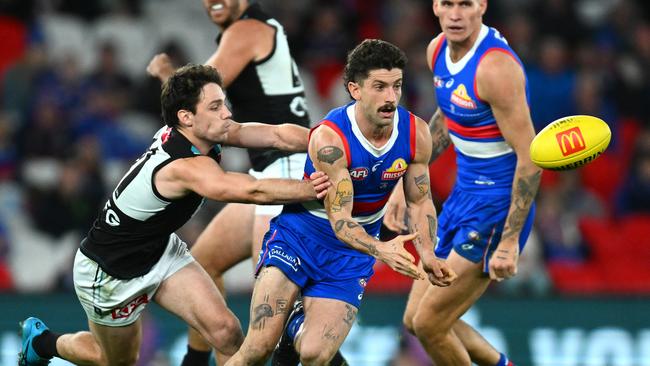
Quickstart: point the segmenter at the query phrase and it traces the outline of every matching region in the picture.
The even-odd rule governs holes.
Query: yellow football
[[[537,165],[543,168],[553,170],[567,170],[580,167],[594,160],[607,149],[611,138],[611,131],[607,123],[596,117],[584,115],[578,115],[561,118],[549,124],[536,135],[530,146],[530,152],[531,160]]]

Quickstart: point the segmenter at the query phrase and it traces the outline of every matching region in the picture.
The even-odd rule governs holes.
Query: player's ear
[[[184,127],[189,127],[192,125],[193,119],[193,113],[190,111],[183,109],[181,109],[177,111],[177,117],[180,125]]]
[[[361,85],[355,82],[351,81],[349,81],[347,85],[348,90],[353,99],[357,101],[360,100],[361,94]]]
[[[481,14],[482,16],[485,15],[486,11],[487,11],[488,1],[486,0],[477,0],[479,1],[479,5],[481,10]]]

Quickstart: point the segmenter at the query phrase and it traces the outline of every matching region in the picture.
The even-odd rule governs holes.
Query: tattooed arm
[[[424,269],[431,283],[438,286],[449,286],[456,276],[447,263],[434,255],[434,246],[436,241],[437,219],[436,211],[431,196],[428,164],[431,153],[431,136],[424,121],[416,116],[416,151],[414,160],[409,164],[403,182],[411,232],[415,232],[421,234],[413,241],[420,257]]]
[[[367,234],[363,227],[352,218],[353,196],[354,195],[353,186],[348,170],[347,157],[340,137],[331,129],[327,126],[321,125],[312,134],[309,145],[308,151],[316,169],[325,172],[329,177],[331,184],[325,202],[325,208],[331,225],[338,239],[357,250],[370,255],[386,263],[396,271],[412,278],[419,278],[420,274],[414,263],[414,257],[403,248],[403,242],[416,238],[416,235],[408,235],[400,236],[388,242],[382,242]]]
[[[430,162],[436,160],[447,148],[451,143],[447,127],[444,121],[444,115],[440,109],[441,108],[437,108],[434,114],[431,118],[429,124],[429,132],[431,136],[432,140],[432,146],[431,153]]]
[[[519,237],[537,192],[541,176],[541,169],[534,165],[530,158],[529,147],[534,135],[534,131],[525,94],[525,78],[523,70],[519,64],[509,56],[500,52],[493,52],[486,55],[481,62],[477,71],[477,89],[479,96],[490,104],[500,130],[505,139],[515,152],[517,156],[517,162],[513,182],[511,197],[511,203],[500,243],[490,261],[490,277],[498,281],[512,277],[516,274],[519,254]]]

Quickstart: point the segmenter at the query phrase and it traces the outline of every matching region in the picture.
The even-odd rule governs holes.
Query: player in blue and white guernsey
[[[283,212],[273,220],[262,247],[251,307],[250,325],[243,346],[225,365],[255,365],[264,363],[282,334],[295,348],[303,365],[327,365],[346,337],[353,323],[366,285],[373,273],[373,265],[378,258],[398,272],[415,279],[424,277],[414,264],[414,257],[403,248],[404,241],[413,240],[424,264],[424,270],[433,285],[448,286],[455,277],[444,261],[435,257],[433,251],[437,219],[430,193],[428,167],[431,150],[431,138],[425,122],[399,106],[406,55],[391,43],[377,40],[365,40],[349,54],[344,73],[345,85],[354,102],[331,111],[311,132],[305,176],[316,170],[326,172],[332,183],[324,203],[285,205]],[[401,177],[406,182],[404,188],[409,212],[413,218],[413,233],[385,242],[377,240],[386,201]],[[294,313],[283,332],[289,306],[300,293],[304,298],[304,314]]]
[[[530,232],[534,214],[534,201],[542,171],[532,163],[529,154],[529,146],[535,134],[529,111],[527,81],[522,64],[499,31],[482,24],[482,17],[487,8],[487,0],[433,0],[433,10],[440,22],[442,33],[430,42],[426,54],[431,69],[439,108],[430,122],[433,149],[432,158],[436,158],[452,141],[457,155],[457,175],[454,189],[443,206],[439,224],[436,256],[447,259],[448,264],[458,275],[458,279],[448,289],[431,286],[424,281],[414,281],[404,318],[405,326],[415,333],[437,366],[488,365],[513,365],[506,356],[496,350],[471,327],[459,319],[485,291],[491,280],[501,281],[516,275],[518,258]]]
[[[75,289],[79,300],[87,315],[90,331],[62,335],[50,331],[40,319],[32,317],[25,320],[22,326],[22,348],[19,361],[20,366],[46,365],[53,356],[83,365],[136,365],[142,336],[141,312],[153,300],[198,330],[212,345],[225,354],[233,354],[244,340],[240,325],[207,273],[191,256],[185,244],[174,232],[188,221],[206,198],[223,201],[268,204],[299,202],[325,197],[329,182],[322,172],[313,176],[314,181],[283,179],[256,179],[249,175],[222,171],[219,165],[221,144],[255,148],[274,147],[292,151],[306,151],[308,129],[291,124],[273,125],[234,122],[225,101],[221,77],[213,67],[192,65],[180,69],[164,83],[161,98],[164,120],[167,126],[158,131],[150,148],[127,172],[111,195],[77,253],[73,269]]]

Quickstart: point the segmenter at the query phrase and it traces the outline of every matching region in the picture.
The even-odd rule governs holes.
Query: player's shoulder
[[[444,39],[444,33],[441,32],[433,38],[431,40],[428,45],[427,50],[428,51],[432,51],[436,49],[434,48],[438,47]]]
[[[428,162],[430,158],[431,152],[431,147],[432,141],[430,132],[428,124],[426,121],[412,113],[411,113],[414,123],[413,128],[415,129],[414,133],[415,141],[414,161]]]
[[[433,61],[433,57],[436,52],[441,46],[444,39],[444,33],[440,33],[430,41],[427,47],[426,52],[427,62],[430,68],[432,67]]]
[[[478,65],[478,70],[483,69],[483,72],[488,69],[490,73],[506,73],[510,72],[514,69],[521,69],[522,67],[521,62],[508,44],[506,40],[496,28],[488,27],[487,39],[483,41],[480,52],[477,57],[480,57],[480,61]]]
[[[254,40],[259,38],[260,34],[262,34],[274,32],[274,28],[259,19],[251,18],[239,19],[226,28],[223,33],[223,39],[232,38],[239,40]]]
[[[523,66],[511,49],[504,47],[492,47],[485,51],[480,57],[480,61],[477,66],[476,76],[480,79],[490,79],[501,80],[510,76],[523,74]]]

